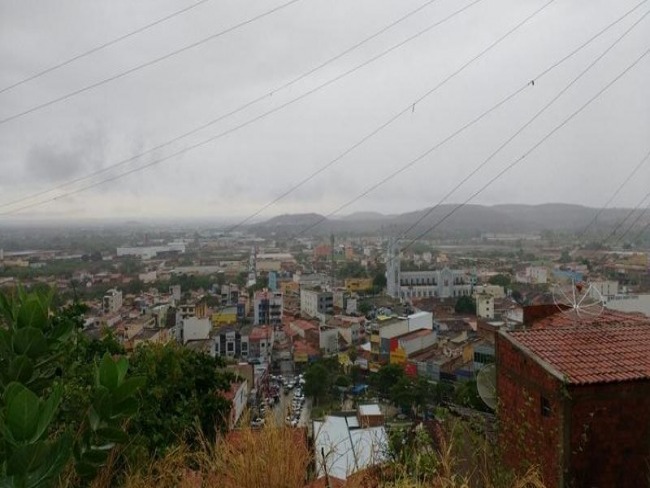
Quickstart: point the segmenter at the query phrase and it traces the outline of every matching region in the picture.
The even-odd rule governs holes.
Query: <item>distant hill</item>
[[[408,232],[410,236],[418,235],[435,226],[435,235],[478,236],[485,233],[536,233],[547,231],[579,232],[593,220],[599,209],[577,205],[557,203],[539,205],[524,205],[510,204],[490,206],[476,205],[467,205],[457,210],[457,205],[442,205],[434,210]],[[251,229],[258,232],[270,231],[291,234],[302,230],[309,234],[318,235],[333,233],[382,233],[386,235],[399,235],[415,224],[430,209],[422,209],[416,211],[395,215],[385,215],[375,212],[360,212],[342,217],[325,218],[321,215],[312,213],[308,214],[282,215],[252,226]],[[614,208],[604,210],[598,218],[596,226],[600,229],[610,229],[625,218],[632,209]],[[636,226],[640,227],[650,221],[650,212],[641,218]],[[641,208],[628,222],[641,213]],[[310,225],[314,228],[305,231]]]

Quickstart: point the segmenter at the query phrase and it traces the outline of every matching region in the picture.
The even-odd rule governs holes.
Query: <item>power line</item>
[[[379,36],[439,0],[428,0],[428,1],[372,34],[332,57],[303,73],[259,96],[243,104],[231,111],[221,115],[184,133],[140,153],[98,170],[42,191],[8,202],[0,204],[0,208],[17,204],[72,185],[77,183],[105,173],[111,170],[125,165],[141,157],[161,149],[211,126],[250,107],[274,94],[286,89],[339,59]]]
[[[643,204],[650,196],[650,192],[648,192],[637,204],[634,208],[630,210],[622,220],[620,220],[614,228],[602,241],[603,244],[610,240],[627,221]],[[621,240],[631,229],[645,213],[648,208],[644,209],[637,217],[632,223],[628,229],[620,236],[615,240],[613,244],[615,244]]]
[[[57,64],[36,73],[5,87],[0,90],[0,94],[41,77],[47,74],[70,64],[78,60],[88,56],[120,42],[180,15],[181,15],[211,0],[198,0],[197,2],[147,24],[127,33],[67,59]]]
[[[434,23],[367,60],[337,76],[282,104],[240,124],[196,143],[190,145],[169,155],[111,177],[84,186],[78,189],[72,190],[51,198],[24,205],[15,209],[0,213],[0,216],[10,214],[79,193],[86,190],[156,165],[228,135],[289,106],[334,83],[344,78],[370,64],[423,35],[429,31],[484,0],[474,0],[474,1],[451,14],[441,20]]]
[[[488,163],[505,147],[539,117],[596,64],[634,28],[650,13],[650,10],[636,21],[587,67],[541,109],[493,152],[468,175],[464,178],[435,205],[423,213],[400,237],[403,238],[441,205],[444,201]],[[354,203],[385,183],[423,159],[427,156],[496,109],[516,96],[532,84],[528,82],[520,88],[441,141],[428,149],[417,157],[373,185],[360,194],[348,201],[309,226],[298,234],[299,235],[317,226],[328,218]],[[565,56],[561,61],[554,64],[533,79],[539,80],[586,45],[584,44],[578,49],[573,51],[569,56]]]
[[[430,208],[407,229],[403,234],[404,237],[425,219],[464,184],[486,165],[498,154],[513,140],[527,128],[549,108],[565,93],[586,74],[623,39],[641,22],[650,14],[649,10],[629,27],[593,61],[582,71],[564,88],[554,97],[548,102],[513,134],[505,141],[468,175],[463,179],[435,205]],[[544,74],[549,73],[546,70]],[[540,79],[539,75],[536,79]]]
[[[231,231],[249,221],[267,209],[335,164],[383,130],[389,126],[403,115],[412,110],[412,107],[421,102],[435,92],[500,43],[556,0],[550,0],[503,35],[465,63],[459,68],[407,106],[345,150],[316,171],[294,185],[288,190],[280,195],[270,202],[266,204],[254,213],[228,230]],[[311,229],[319,224],[327,218],[326,216],[310,226],[307,230]]]
[[[94,83],[90,84],[61,96],[35,106],[31,108],[4,118],[0,120],[1,125],[73,97],[109,83],[145,68],[159,63],[174,56],[204,44],[263,18],[303,0],[291,0],[264,12],[209,36],[146,62]]]
[[[648,222],[648,223],[644,225],[638,233],[632,238],[632,242],[634,242],[638,241],[641,237],[650,227],[650,222]]]
[[[507,166],[464,201],[449,212],[443,217],[425,231],[410,241],[403,249],[407,249],[417,241],[435,229],[452,215],[463,207],[486,189],[506,173],[517,165],[533,152],[554,134],[567,124],[607,90],[630,71],[650,53],[650,49],[646,49],[643,54],[636,59],[633,63],[629,65],[613,79],[609,82],[578,109],[571,114],[522,155]]]
[[[617,188],[604,205],[598,210],[596,214],[592,219],[585,227],[579,235],[578,234],[577,240],[580,241],[584,236],[589,228],[596,222],[598,218],[616,197],[625,186],[638,171],[650,158],[650,150],[645,155],[633,169],[628,175],[625,179]]]

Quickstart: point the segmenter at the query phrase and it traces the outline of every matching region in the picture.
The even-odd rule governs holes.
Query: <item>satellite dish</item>
[[[496,368],[495,364],[488,364],[479,370],[476,378],[478,394],[483,401],[490,409],[495,410],[497,404],[496,381]]]
[[[579,319],[598,317],[603,312],[604,306],[604,300],[599,290],[591,284],[586,283],[581,281],[579,282],[572,281],[570,285],[566,286],[555,285],[553,288],[553,301],[562,313],[575,315]]]

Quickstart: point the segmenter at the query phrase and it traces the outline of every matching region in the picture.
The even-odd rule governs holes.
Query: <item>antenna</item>
[[[490,409],[495,410],[497,405],[496,382],[496,368],[495,364],[489,364],[482,367],[478,373],[476,379],[478,394],[483,401]]]
[[[603,312],[604,306],[604,300],[598,288],[589,283],[582,281],[577,282],[572,278],[571,285],[567,286],[554,285],[552,290],[553,300],[555,304],[562,313],[574,315],[579,319],[598,317]]]

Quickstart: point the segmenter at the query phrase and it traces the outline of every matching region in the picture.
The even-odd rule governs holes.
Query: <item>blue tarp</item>
[[[368,385],[362,384],[358,384],[351,388],[350,392],[354,395],[359,395],[365,392],[365,391],[368,387]]]

